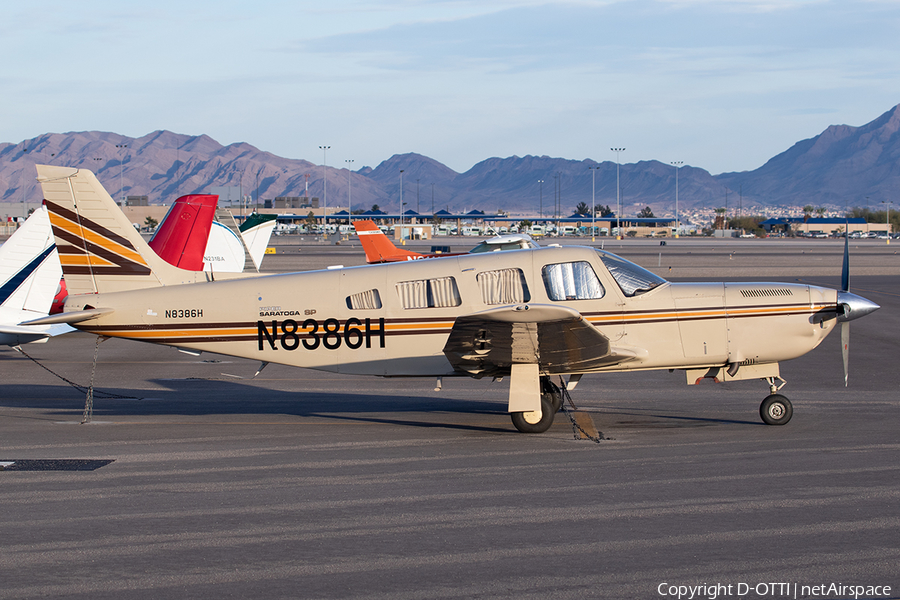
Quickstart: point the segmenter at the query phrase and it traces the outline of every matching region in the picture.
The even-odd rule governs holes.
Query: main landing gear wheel
[[[547,376],[541,376],[541,384],[542,398],[545,398],[549,402],[554,413],[559,412],[562,406],[563,400],[560,388]]]
[[[791,402],[785,396],[778,394],[772,394],[764,399],[760,407],[760,415],[763,421],[769,425],[785,425],[790,421],[793,411]]]
[[[542,394],[541,399],[541,411],[517,412],[511,413],[512,422],[518,431],[524,433],[542,433],[548,430],[552,424],[555,416],[556,411],[547,399],[548,394]]]

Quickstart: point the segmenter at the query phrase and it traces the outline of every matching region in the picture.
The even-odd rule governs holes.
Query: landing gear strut
[[[511,413],[512,422],[518,431],[525,433],[543,433],[552,425],[555,415],[560,409],[562,405],[562,395],[560,389],[546,375],[540,378],[541,384],[541,411],[515,412]]]

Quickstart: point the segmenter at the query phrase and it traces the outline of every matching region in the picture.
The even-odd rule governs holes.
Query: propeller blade
[[[845,245],[844,249],[841,282],[841,290],[845,292],[849,292],[849,230],[848,232],[849,224],[849,220],[845,229]]]
[[[848,367],[849,359],[849,349],[850,327],[849,321],[844,321],[841,325],[841,339],[844,374],[845,387],[849,386],[848,385],[849,365]]]

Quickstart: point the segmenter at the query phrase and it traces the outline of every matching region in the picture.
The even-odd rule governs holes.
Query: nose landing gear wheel
[[[772,394],[764,399],[760,407],[760,415],[764,423],[771,425],[784,425],[788,423],[792,416],[792,404],[785,396],[778,394]]]
[[[540,412],[536,411],[530,412],[517,412],[511,413],[512,422],[518,431],[524,433],[542,433],[549,429],[553,422],[556,412],[551,404],[547,399],[546,395],[542,393],[541,402],[541,408]]]

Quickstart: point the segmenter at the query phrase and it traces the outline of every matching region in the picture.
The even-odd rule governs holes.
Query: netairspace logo
[[[868,585],[846,585],[842,583],[827,583],[808,585],[794,582],[740,583],[723,584],[723,583],[691,585],[681,585],[664,582],[657,587],[658,596],[683,600],[698,600],[702,599],[713,600],[737,598],[750,600],[760,598],[790,598],[796,600],[800,598],[851,598],[855,600],[863,598],[891,597],[892,586]]]

